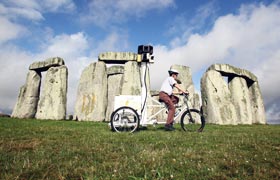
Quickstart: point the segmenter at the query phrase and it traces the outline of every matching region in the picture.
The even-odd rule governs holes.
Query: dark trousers
[[[166,125],[171,125],[173,122],[173,120],[175,112],[175,107],[174,105],[178,103],[179,99],[179,98],[173,95],[170,95],[170,97],[167,93],[161,92],[159,94],[159,99],[164,102],[167,106],[168,110],[168,115],[166,123]]]

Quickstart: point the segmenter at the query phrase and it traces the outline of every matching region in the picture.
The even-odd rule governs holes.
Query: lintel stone
[[[124,74],[124,66],[119,65],[117,66],[112,66],[108,68],[107,69],[107,73],[108,77],[110,75],[120,74]]]
[[[137,55],[136,53],[128,52],[107,52],[103,53],[100,53],[98,57],[99,62],[100,61],[104,61],[107,64],[123,64],[127,62],[128,61],[137,61]]]
[[[257,81],[257,77],[254,74],[247,70],[243,69],[237,68],[228,64],[213,64],[213,65],[209,67],[207,71],[211,70],[215,70],[219,72],[224,76],[228,76],[230,77],[232,75],[239,76],[244,78],[248,81],[251,82],[250,84]]]
[[[35,62],[33,63],[29,66],[29,70],[46,71],[51,67],[55,67],[64,65],[65,64],[63,59],[59,57],[52,57],[54,58],[49,58],[44,61]]]

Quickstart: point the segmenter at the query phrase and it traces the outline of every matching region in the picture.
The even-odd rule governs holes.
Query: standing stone
[[[181,65],[173,65],[172,64],[171,69],[175,69],[179,71],[178,79],[181,81],[181,85],[182,89],[188,90],[189,92],[189,102],[190,108],[194,108],[199,110],[201,105],[200,106],[200,101],[199,94],[195,92],[194,84],[192,78],[191,70],[190,67],[185,66]],[[183,97],[179,96],[181,102],[183,101]],[[177,91],[176,87],[175,90],[176,91]]]
[[[110,121],[111,115],[114,110],[115,96],[116,96],[120,95],[121,91],[121,87],[123,76],[124,71],[124,67],[122,66],[111,66],[111,67],[107,69],[108,81],[108,105],[106,111],[106,121]]]
[[[249,89],[250,93],[252,108],[253,119],[253,123],[260,124],[266,124],[265,110],[263,102],[262,94],[261,94],[259,86],[257,81],[251,85]]]
[[[121,95],[141,95],[141,82],[140,69],[137,62],[133,61],[128,61],[130,62],[126,62],[124,68],[124,72],[123,83],[121,89]]]
[[[249,91],[246,80],[244,78],[240,77],[234,77],[229,83],[229,88],[231,92],[232,100],[236,108],[237,118],[237,124],[252,124],[252,108]]]
[[[210,123],[219,124],[250,124],[257,123],[264,124],[266,123],[264,106],[263,101],[258,83],[257,77],[252,73],[247,70],[242,69],[226,64],[215,64],[210,66],[206,72],[203,76],[201,80],[201,86],[202,98],[203,110],[206,117],[206,121]],[[228,77],[228,84],[223,79],[223,77]]]
[[[59,57],[52,57],[54,58],[49,58],[44,61],[36,62],[32,63],[29,67],[29,72],[27,76],[27,81],[25,85],[20,89],[20,94],[16,105],[14,109],[13,116],[20,118],[31,118],[35,117],[39,119],[65,119],[66,109],[67,78],[67,69],[63,59]],[[41,97],[40,98],[41,71],[48,71],[45,82],[45,86]]]
[[[105,121],[105,116],[107,104],[107,73],[106,66],[104,62],[99,61],[91,64],[83,70],[79,83],[76,103],[75,106],[75,112],[74,119],[81,121]]]
[[[208,70],[203,76],[201,80],[202,105],[203,112],[207,122],[209,123],[218,124],[237,124],[237,118],[236,111],[231,99],[231,94],[228,88],[228,84],[225,81],[220,73],[214,70]]]
[[[66,119],[66,111],[67,93],[67,89],[68,71],[67,67],[63,65],[64,66],[53,67],[49,68],[46,75],[44,83],[44,86],[41,98],[40,98],[36,115],[37,120],[38,119],[46,119],[59,120]]]
[[[39,100],[40,87],[41,79],[41,74],[33,70],[29,70],[27,76],[25,85],[20,88],[20,91],[17,102],[14,109],[12,113],[12,117],[17,118],[34,118],[37,109],[37,105]]]

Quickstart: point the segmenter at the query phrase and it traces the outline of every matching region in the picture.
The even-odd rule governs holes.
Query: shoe
[[[171,125],[165,125],[165,130],[168,131],[174,131],[176,129]]]
[[[174,125],[177,123],[174,119],[170,125],[174,127]]]

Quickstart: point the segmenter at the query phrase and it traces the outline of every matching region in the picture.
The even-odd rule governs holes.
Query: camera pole
[[[154,62],[154,57],[152,56],[153,52],[153,46],[147,45],[141,45],[137,47],[139,48],[138,49],[137,62],[141,63],[140,64],[141,78],[141,121],[140,121],[142,126],[143,125],[147,124],[147,104],[148,94],[147,79],[147,75],[149,72],[149,64]]]
[[[146,124],[147,118],[147,100],[148,94],[147,79],[147,75],[149,72],[149,63],[147,62],[141,62],[141,94],[141,125]]]

